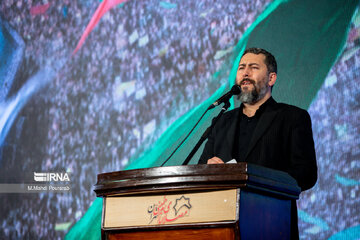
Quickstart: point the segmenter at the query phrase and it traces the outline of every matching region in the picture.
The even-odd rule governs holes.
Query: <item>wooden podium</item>
[[[300,193],[300,189],[297,185],[295,180],[286,173],[246,163],[233,164],[196,165],[163,167],[123,171],[99,174],[94,190],[98,197],[103,197],[103,206],[101,230],[102,239],[152,240],[164,239],[168,240],[185,239],[290,239],[291,201],[297,199]]]

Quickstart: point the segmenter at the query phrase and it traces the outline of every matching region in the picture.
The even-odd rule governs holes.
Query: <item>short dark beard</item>
[[[244,78],[240,83],[240,87],[243,81],[249,81],[254,87],[254,89],[250,92],[243,92],[243,91],[238,95],[238,99],[243,103],[253,104],[254,103],[258,101],[264,97],[266,93],[266,88],[261,88],[263,87],[259,86],[259,92],[257,92],[256,87],[256,82],[253,80],[248,78]]]
[[[259,100],[259,95],[256,90],[257,89],[253,88],[255,89],[250,92],[242,92],[238,95],[238,99],[243,103],[247,103],[250,104],[254,103]]]

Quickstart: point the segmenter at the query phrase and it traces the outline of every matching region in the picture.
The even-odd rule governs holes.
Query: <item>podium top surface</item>
[[[98,197],[117,195],[156,193],[172,192],[179,191],[192,191],[222,189],[236,188],[259,191],[263,193],[275,194],[284,197],[297,199],[300,193],[300,189],[297,185],[296,180],[286,173],[281,171],[271,169],[243,162],[236,164],[215,164],[209,165],[203,164],[197,165],[177,166],[157,167],[141,169],[112,172],[99,174],[94,190]]]

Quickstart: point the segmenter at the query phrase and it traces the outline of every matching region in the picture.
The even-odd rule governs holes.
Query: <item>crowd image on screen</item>
[[[360,193],[359,185],[354,180],[359,179],[360,158],[360,127],[359,123],[360,115],[360,37],[360,28],[352,23],[344,51],[328,74],[323,85],[309,109],[311,117],[318,164],[318,181],[315,188],[303,193],[298,204],[300,215],[299,227],[302,239],[328,239],[335,233],[343,231],[359,224],[360,220],[357,207],[360,202],[358,197]],[[310,219],[302,212],[314,212],[316,217]]]
[[[8,194],[0,198],[0,239],[62,239],[73,224],[81,218],[95,198],[93,187],[98,173],[121,170],[146,149],[152,146],[163,132],[178,118],[211,96],[228,78],[230,66],[227,62],[235,46],[249,27],[268,5],[271,0],[239,1],[128,1],[113,8],[103,16],[77,52],[72,54],[81,36],[101,1],[51,1],[43,0],[25,1],[3,0],[0,4],[0,18],[8,23],[23,39],[25,46],[23,57],[8,96],[15,96],[29,78],[45,67],[56,69],[56,74],[46,86],[29,100],[17,117],[0,151],[0,183],[19,183],[33,180],[33,172],[69,172],[71,191],[67,193],[53,193],[49,192],[20,194]],[[345,49],[334,64],[317,95],[308,109],[311,116],[320,178],[315,188],[303,193],[298,203],[300,238],[305,239],[327,239],[336,232],[358,225],[360,221],[357,211],[359,191],[358,177],[360,150],[360,104],[360,28],[355,19],[351,26]],[[309,213],[314,214],[312,219],[308,217]]]
[[[11,194],[1,199],[1,237],[12,238],[62,238],[72,224],[81,218],[95,198],[95,194],[92,190],[97,173],[120,170],[140,153],[152,145],[171,123],[192,108],[204,101],[228,79],[229,66],[224,64],[242,35],[259,14],[263,12],[270,1],[262,0],[240,2],[236,1],[130,1],[116,6],[104,15],[90,34],[78,52],[72,54],[82,34],[101,1],[17,1],[5,0],[0,3],[0,15],[25,41],[24,56],[9,95],[15,95],[28,79],[38,71],[46,67],[56,68],[56,74],[49,84],[31,99],[18,115],[1,151],[1,166],[2,181],[16,183],[32,177],[33,172],[70,172],[71,193],[57,193]]]

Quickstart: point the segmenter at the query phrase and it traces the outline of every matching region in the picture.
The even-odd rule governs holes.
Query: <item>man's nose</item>
[[[249,77],[250,72],[248,67],[246,67],[245,69],[244,67],[243,73],[243,77]]]

